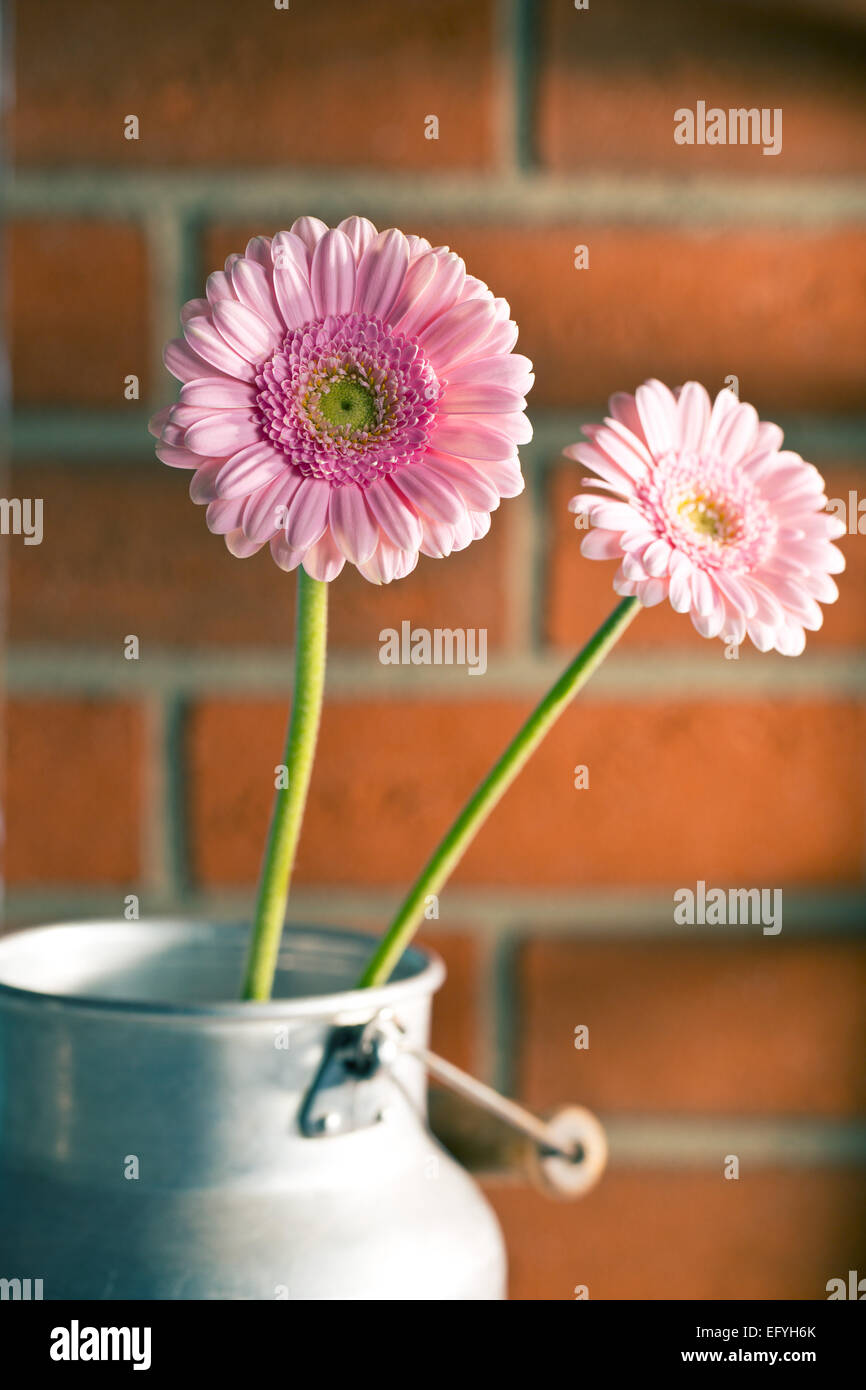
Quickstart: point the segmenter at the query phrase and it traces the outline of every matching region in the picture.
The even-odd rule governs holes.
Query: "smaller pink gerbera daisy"
[[[652,379],[631,394],[614,394],[605,424],[583,427],[589,441],[563,450],[598,475],[581,481],[595,491],[574,497],[568,507],[579,515],[575,524],[592,526],[582,543],[582,553],[592,559],[620,559],[613,589],[650,607],[668,598],[676,612],[689,612],[699,634],[740,644],[747,633],[758,650],[797,656],[805,647],[805,630],[818,630],[824,618],[819,603],[835,602],[839,590],[830,575],[844,570],[844,558],[832,541],[845,532],[844,523],[824,510],[828,502],[820,472],[796,453],[782,449],[783,432],[776,424],[760,422],[755,409],[724,388],[712,404],[704,386],[692,381],[674,391]]]

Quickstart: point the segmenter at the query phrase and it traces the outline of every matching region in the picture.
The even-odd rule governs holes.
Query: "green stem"
[[[485,779],[480,784],[425,865],[393,919],[387,932],[358,981],[358,988],[378,986],[388,979],[422,919],[428,896],[438,893],[486,820],[559,716],[604,659],[635,616],[640,605],[638,599],[629,596],[620,603],[584,647],[537,706]]]
[[[291,879],[302,823],[316,746],[322,706],[326,659],[328,584],[309,577],[301,567],[298,571],[294,690],[284,760],[288,773],[286,788],[277,787],[259,885],[255,917],[245,968],[242,999],[265,1000],[271,996]]]

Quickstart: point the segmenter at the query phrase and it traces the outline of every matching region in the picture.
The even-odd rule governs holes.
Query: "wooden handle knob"
[[[562,1106],[545,1117],[554,1138],[564,1148],[574,1148],[578,1155],[573,1159],[541,1149],[534,1143],[528,1143],[526,1153],[528,1173],[534,1185],[546,1195],[563,1200],[572,1200],[583,1195],[596,1185],[607,1165],[608,1147],[605,1132],[599,1120],[586,1108],[575,1106]]]

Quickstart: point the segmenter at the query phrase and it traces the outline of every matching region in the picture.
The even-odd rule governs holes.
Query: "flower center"
[[[399,468],[425,457],[443,389],[418,343],[392,331],[375,316],[353,313],[326,317],[289,332],[280,347],[257,369],[257,404],[265,436],[284,452],[288,463],[304,475],[340,486],[352,483],[365,488]]]
[[[375,421],[375,402],[372,392],[355,380],[344,379],[335,383],[320,399],[318,409],[324,420],[348,431],[355,432],[368,429]]]
[[[657,534],[702,567],[728,569],[735,572],[750,570],[760,563],[773,547],[777,528],[771,509],[739,464],[713,454],[703,457],[694,454],[671,451],[657,459],[653,474],[636,489],[636,501]]]
[[[737,538],[740,529],[739,520],[729,505],[704,494],[691,493],[684,496],[677,505],[677,513],[688,521],[699,535],[709,537],[723,544],[729,544]]]

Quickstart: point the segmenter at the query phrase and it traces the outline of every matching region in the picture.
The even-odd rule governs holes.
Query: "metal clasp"
[[[428,1073],[433,1080],[492,1115],[531,1142],[527,1156],[530,1175],[549,1194],[566,1197],[580,1196],[597,1182],[607,1162],[607,1142],[603,1127],[594,1115],[583,1107],[563,1106],[543,1118],[427,1049],[411,1046],[403,1027],[389,1010],[382,1010],[366,1023],[334,1028],[317,1073],[302,1104],[299,1121],[302,1132],[310,1138],[373,1125],[383,1118],[381,1097],[357,1082],[371,1080],[382,1067],[391,1067],[400,1054],[412,1056]]]

